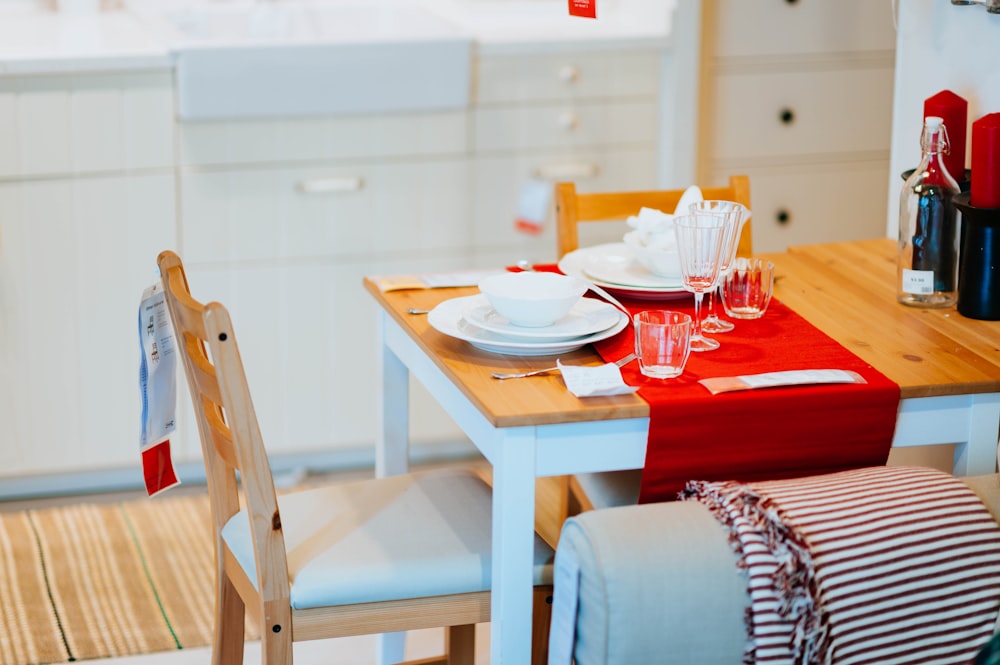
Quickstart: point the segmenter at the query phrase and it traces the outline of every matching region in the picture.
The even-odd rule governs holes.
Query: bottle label
[[[902,281],[901,288],[903,292],[918,295],[932,295],[934,292],[934,271],[924,270],[903,269],[902,274]]]

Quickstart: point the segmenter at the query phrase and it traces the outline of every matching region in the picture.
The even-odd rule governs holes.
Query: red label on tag
[[[148,496],[153,496],[180,483],[175,472],[170,451],[170,443],[168,439],[152,446],[141,452],[144,479]]]
[[[596,4],[597,0],[568,0],[569,15],[596,19]]]

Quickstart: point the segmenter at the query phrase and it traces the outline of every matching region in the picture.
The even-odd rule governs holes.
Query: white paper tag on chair
[[[142,410],[141,417],[140,449],[147,494],[151,496],[180,483],[173,468],[169,445],[169,436],[176,430],[176,344],[172,325],[161,284],[157,283],[144,291],[139,308],[139,340],[142,353],[140,360],[139,377]]]
[[[565,365],[557,360],[557,364],[567,387],[569,391],[578,397],[610,396],[634,393],[638,388],[625,384],[619,367],[614,363],[609,363],[599,366],[581,366]]]

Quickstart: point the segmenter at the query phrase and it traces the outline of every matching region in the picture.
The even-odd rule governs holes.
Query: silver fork
[[[496,372],[492,373],[492,378],[501,380],[534,376],[543,374],[558,370],[558,366],[518,373],[502,373]],[[614,362],[618,367],[622,367],[636,358],[636,354],[632,353]]]

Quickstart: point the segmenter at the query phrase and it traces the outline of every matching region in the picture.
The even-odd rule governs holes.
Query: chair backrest
[[[290,594],[285,546],[273,480],[230,317],[225,307],[217,302],[202,304],[192,297],[181,260],[174,252],[164,250],[157,260],[179,352],[183,361],[201,440],[213,517],[217,566],[223,553],[221,530],[228,520],[240,510],[240,486],[250,520],[255,552],[258,589],[262,602],[276,601],[272,607],[279,612],[289,608]]]
[[[587,193],[577,193],[575,183],[562,182],[556,184],[556,212],[557,258],[561,258],[569,252],[579,248],[579,223],[600,221],[623,220],[638,213],[643,206],[672,214],[684,191],[684,189]],[[702,188],[702,195],[707,200],[728,200],[743,204],[750,210],[750,185],[748,176],[738,175],[730,177],[728,186]],[[743,230],[738,249],[738,255],[747,256],[752,252],[751,229],[752,220],[748,220]]]

